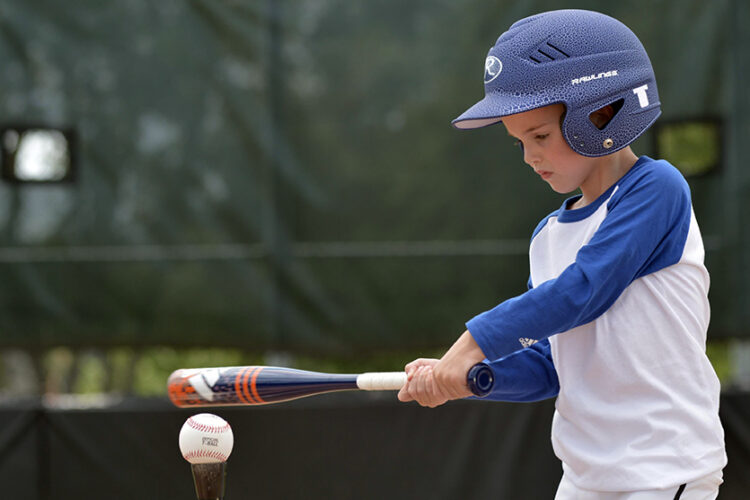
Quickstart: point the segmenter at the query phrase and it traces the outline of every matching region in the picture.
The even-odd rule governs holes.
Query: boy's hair
[[[482,127],[500,122],[502,117],[557,103],[564,103],[566,110],[561,128],[565,139],[572,149],[581,155],[593,157],[607,155],[627,146],[643,133],[661,114],[656,82],[651,63],[642,44],[631,30],[615,19],[600,13],[582,10],[559,10],[540,14],[519,20],[500,36],[485,60],[485,97],[452,122],[456,128],[467,129]],[[589,114],[611,104],[616,114],[601,130],[589,120]]]

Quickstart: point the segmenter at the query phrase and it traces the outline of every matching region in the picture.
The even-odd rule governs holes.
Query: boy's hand
[[[411,376],[407,376],[407,382],[398,394],[398,398],[403,402],[412,401],[417,401],[420,405],[432,408],[441,405],[446,402],[449,398],[440,392],[435,383],[433,372],[433,365],[429,364],[422,364],[412,371]]]
[[[467,385],[467,373],[473,365],[485,359],[485,356],[468,331],[466,331],[445,354],[441,360],[420,358],[406,365],[407,382],[398,395],[399,400],[406,402],[414,400],[423,406],[434,407],[442,404],[449,400],[465,398],[472,395]]]
[[[425,401],[424,389],[426,385],[424,380],[421,380],[418,385],[415,381],[412,385],[412,381],[421,367],[433,367],[440,360],[432,358],[419,358],[405,365],[405,371],[407,375],[407,381],[398,394],[398,399],[403,402],[416,401]]]

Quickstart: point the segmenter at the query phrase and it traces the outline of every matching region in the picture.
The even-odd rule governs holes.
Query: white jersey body
[[[551,351],[560,382],[552,430],[553,447],[571,481],[583,488],[601,491],[626,491],[636,484],[645,489],[662,487],[658,478],[670,477],[677,484],[689,482],[724,466],[723,431],[718,418],[719,382],[705,354],[706,332],[710,316],[708,300],[709,275],[703,264],[704,250],[696,219],[691,212],[691,223],[683,254],[678,263],[633,281],[610,308],[596,320],[550,338]],[[530,254],[532,283],[540,283],[556,277],[575,260],[578,249],[587,243],[606,216],[607,204],[603,203],[595,213],[584,220],[565,224],[565,229],[553,217],[533,241]],[[543,245],[555,251],[535,251]]]
[[[567,203],[539,223],[531,242],[529,291],[471,319],[466,326],[492,364],[501,386],[492,399],[519,401],[540,399],[557,395],[551,438],[555,453],[562,461],[566,477],[579,488],[596,491],[628,491],[664,488],[687,483],[722,469],[726,463],[723,429],[718,414],[720,383],[704,351],[711,312],[708,301],[709,275],[704,265],[704,248],[686,182],[673,166],[643,156],[628,173],[592,204],[576,210],[567,209]]]

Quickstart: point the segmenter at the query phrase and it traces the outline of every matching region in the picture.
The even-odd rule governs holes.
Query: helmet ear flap
[[[596,157],[610,154],[630,144],[646,130],[661,114],[657,94],[654,101],[646,109],[640,105],[638,97],[625,92],[623,96],[613,101],[609,99],[570,110],[563,125],[563,135],[571,148],[577,153],[589,157]],[[656,93],[655,81],[649,82]]]
[[[622,107],[625,99],[621,98],[590,113],[589,115],[589,119],[599,130],[603,130],[612,120]]]

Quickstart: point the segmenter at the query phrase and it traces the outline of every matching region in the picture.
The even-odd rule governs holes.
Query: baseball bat
[[[168,379],[167,386],[169,397],[173,404],[179,407],[242,406],[258,405],[282,402],[322,393],[347,390],[399,390],[406,382],[406,372],[379,372],[356,374],[333,374],[270,366],[242,366],[235,367],[180,369],[173,372]],[[494,375],[488,364],[478,363],[471,368],[467,374],[467,384],[472,393],[479,397],[483,397],[490,393],[494,384]]]

